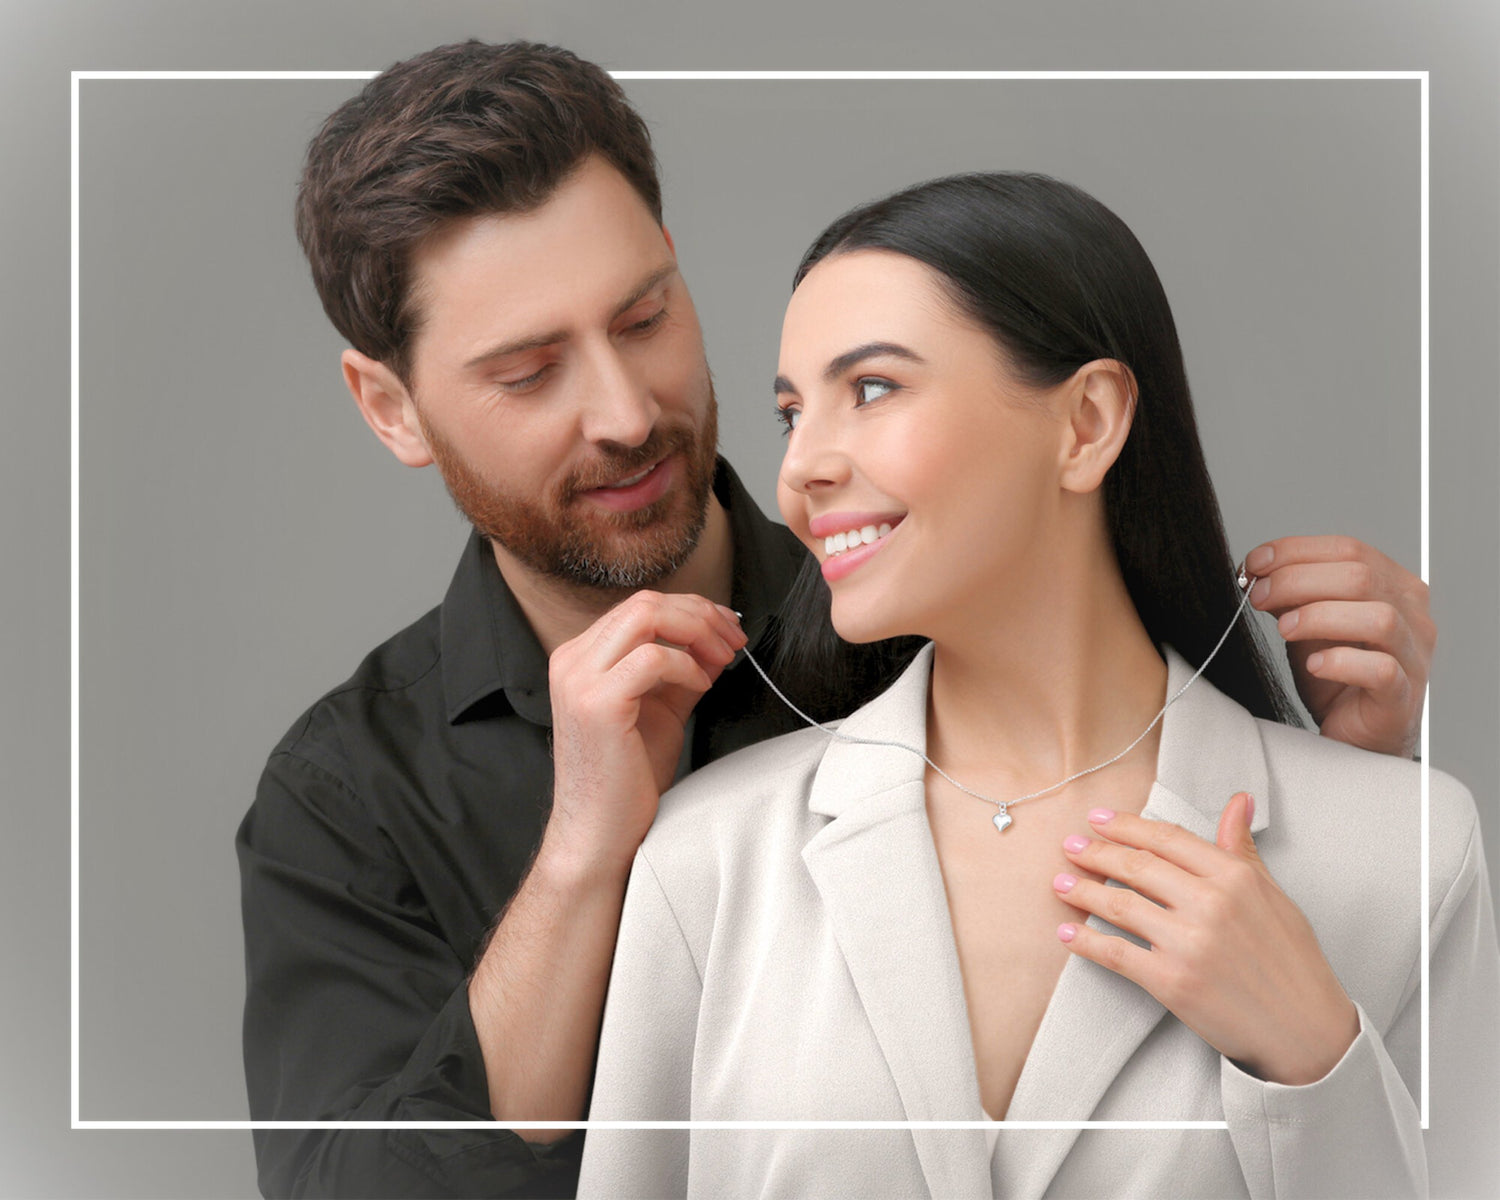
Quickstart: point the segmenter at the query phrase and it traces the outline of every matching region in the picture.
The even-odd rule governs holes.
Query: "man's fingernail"
[[[1324,655],[1321,651],[1311,655],[1307,660],[1306,665],[1309,672],[1315,673],[1322,667],[1324,660]]]
[[[1253,822],[1255,807],[1255,801],[1253,795],[1246,793],[1245,818],[1246,826],[1249,827]]]
[[[719,612],[726,617],[738,620],[742,616],[737,611],[722,605],[715,605]]]
[[[1263,604],[1268,599],[1270,588],[1269,582],[1266,579],[1262,578],[1256,581],[1251,591],[1251,601],[1255,604]]]
[[[1246,557],[1245,566],[1252,573],[1261,574],[1271,566],[1274,560],[1274,550],[1268,546],[1261,546],[1250,552]]]
[[[1095,824],[1101,824],[1110,820],[1116,815],[1114,811],[1104,808],[1096,808],[1089,811],[1087,818],[1090,823]]]
[[[1289,635],[1294,632],[1299,623],[1300,616],[1299,611],[1294,609],[1284,614],[1278,621],[1278,628],[1282,635]]]

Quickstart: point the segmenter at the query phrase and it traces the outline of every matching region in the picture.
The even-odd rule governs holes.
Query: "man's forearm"
[[[469,982],[470,1010],[485,1063],[492,1114],[497,1121],[583,1118],[629,866],[587,862],[554,848],[545,838],[533,866],[501,919]],[[526,1130],[526,1141],[549,1142],[565,1136],[568,1130]]]

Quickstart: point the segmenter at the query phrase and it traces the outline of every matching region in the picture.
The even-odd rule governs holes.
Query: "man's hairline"
[[[424,285],[414,266],[421,250],[445,232],[460,224],[487,218],[523,217],[538,212],[553,200],[561,189],[576,176],[590,159],[598,158],[624,181],[658,230],[667,238],[665,222],[652,208],[630,177],[607,155],[597,149],[591,149],[579,157],[557,180],[544,196],[531,205],[507,209],[482,208],[441,218],[406,247],[399,274],[405,279],[405,289],[397,311],[408,326],[407,334],[398,350],[379,362],[394,374],[415,405],[415,346],[426,325],[426,306],[423,300]],[[674,250],[670,262],[658,269],[663,279],[678,270]],[[645,284],[625,308],[640,298],[659,279]],[[397,369],[402,362],[405,369]]]

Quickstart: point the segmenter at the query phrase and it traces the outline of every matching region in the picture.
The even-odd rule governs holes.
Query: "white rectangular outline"
[[[81,80],[368,80],[376,71],[71,71],[70,432],[70,573],[71,999],[71,1129],[76,1130],[253,1130],[286,1129],[418,1130],[539,1129],[796,1129],[800,1130],[989,1129],[1228,1130],[1226,1121],[916,1121],[526,1121],[500,1122],[80,1120],[79,1113],[79,419],[79,87]],[[1414,80],[1420,82],[1420,218],[1421,578],[1430,584],[1429,495],[1429,71],[739,71],[611,71],[613,79],[627,81],[1088,81],[1187,80],[1286,81]],[[1429,704],[1424,703],[1420,734],[1421,778],[1421,1047],[1420,1128],[1429,1129],[1429,805],[1430,801]]]

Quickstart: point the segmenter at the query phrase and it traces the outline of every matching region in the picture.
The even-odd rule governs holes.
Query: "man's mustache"
[[[695,430],[681,426],[664,429],[658,426],[652,430],[646,441],[637,446],[603,451],[597,459],[571,474],[562,486],[563,502],[568,502],[585,492],[610,485],[643,469],[676,451],[692,451],[698,438]]]

